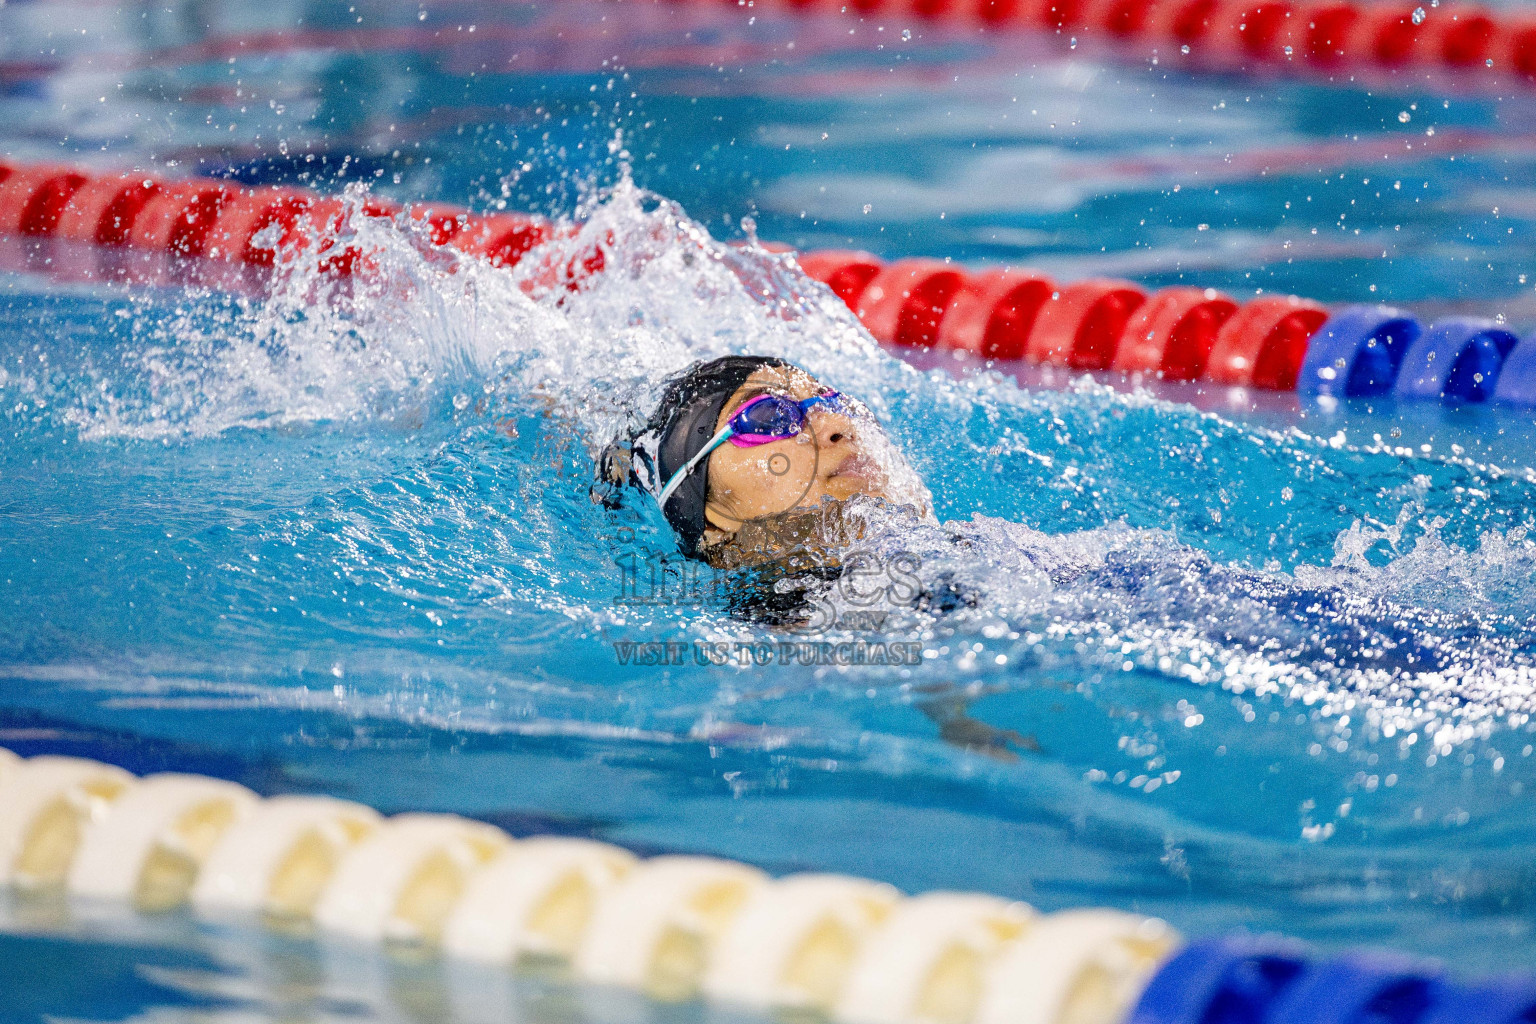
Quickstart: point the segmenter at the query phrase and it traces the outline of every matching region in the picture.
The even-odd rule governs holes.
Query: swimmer
[[[772,356],[729,356],[693,366],[668,382],[649,422],[626,442],[610,446],[604,453],[601,475],[609,485],[629,484],[651,495],[678,536],[682,553],[720,568],[735,568],[780,559],[793,549],[833,562],[850,526],[842,515],[844,505],[859,496],[890,505],[915,504],[896,495],[917,493],[917,508],[927,504],[913,473],[899,461],[872,414],[860,402],[829,387],[804,370]]]
[[[774,357],[731,356],[693,366],[668,382],[655,411],[641,430],[604,450],[599,471],[604,500],[613,505],[622,486],[638,487],[660,506],[684,553],[720,569],[738,570],[727,589],[732,614],[762,622],[803,626],[807,589],[838,577],[842,555],[859,540],[860,519],[847,511],[859,502],[894,514],[932,518],[927,493],[865,405],[829,387],[804,370]],[[1016,759],[1016,750],[1038,750],[1032,738],[982,723],[966,713],[972,696],[948,684],[933,687],[915,706],[937,724],[942,741],[996,758]],[[910,591],[915,607],[943,611],[966,601],[942,585]]]

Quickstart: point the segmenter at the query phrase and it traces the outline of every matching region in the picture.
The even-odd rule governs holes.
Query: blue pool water
[[[1066,374],[927,359],[919,369],[878,348],[841,304],[784,258],[730,244],[753,232],[772,241],[1136,278],[1492,315],[1536,327],[1534,99],[1409,80],[1331,83],[1198,75],[1038,41],[1006,45],[899,25],[808,22],[632,5],[21,3],[0,7],[0,154],[287,182],[589,218],[583,238],[609,245],[609,269],[580,292],[527,296],[510,274],[434,255],[385,224],[362,225],[382,264],[366,289],[322,301],[302,274],[267,297],[62,280],[70,252],[8,257],[0,302],[0,746],[236,778],[263,793],[323,790],[390,810],[453,810],[510,828],[737,857],[779,872],[810,869],[869,874],[907,889],[982,889],[1058,908],[1097,903],[1162,915],[1190,934],[1240,926],[1287,931],[1333,948],[1368,942],[1438,956],[1464,971],[1533,966],[1536,653],[1533,415],[1513,410],[1314,403],[1183,386],[1133,390]],[[667,561],[671,536],[652,510],[606,511],[588,498],[593,452],[689,360],[735,351],[781,353],[870,404],[930,492],[938,524],[875,515],[866,544],[886,568],[900,556],[936,602],[829,600],[843,623],[812,639],[917,644],[918,666],[785,665],[697,664],[692,644],[776,644],[805,638],[677,595],[675,577],[625,574]],[[0,1018],[228,1015],[436,1019],[463,1011],[442,965],[384,961],[334,983],[303,941],[218,932],[181,917],[107,922],[12,906],[0,959]],[[680,642],[682,665],[637,665],[626,644]],[[579,1012],[535,983],[523,1012],[543,1021]]]

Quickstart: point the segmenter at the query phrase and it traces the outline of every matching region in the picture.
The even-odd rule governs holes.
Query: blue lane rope
[[[1321,394],[1342,397],[1365,397],[1389,393],[1396,379],[1404,356],[1423,331],[1419,322],[1406,312],[1388,307],[1350,306],[1332,315],[1312,338],[1298,378],[1297,391],[1303,394]]]
[[[1513,975],[1472,982],[1450,982],[1434,962],[1384,952],[1358,951],[1336,956],[1319,956],[1299,943],[1279,937],[1239,933],[1192,940],[1153,977],[1125,1024],[1536,1024],[1536,975]]]
[[[1487,319],[1455,318],[1435,323],[1416,340],[1404,356],[1394,390],[1399,397],[1479,403],[1488,401],[1494,394],[1497,380],[1508,355],[1518,342],[1517,336]]]

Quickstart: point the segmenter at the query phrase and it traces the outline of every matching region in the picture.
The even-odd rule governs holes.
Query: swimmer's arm
[[[940,739],[953,746],[1000,760],[1015,761],[1019,759],[1019,750],[1037,754],[1041,749],[1035,738],[1010,729],[1000,729],[969,715],[970,697],[959,693],[951,692],[919,701],[915,706],[938,726]]]
[[[546,417],[556,416],[560,413],[559,404],[555,396],[546,391],[541,387],[536,387],[530,392],[529,397],[543,406],[541,414]],[[511,439],[516,439],[519,435],[516,424],[518,416],[513,415],[498,417],[494,422],[494,427],[496,431]]]

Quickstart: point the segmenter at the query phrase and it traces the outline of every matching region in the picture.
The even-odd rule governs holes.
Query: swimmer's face
[[[827,499],[843,501],[858,495],[886,497],[890,471],[872,455],[868,441],[880,429],[868,411],[837,412],[819,404],[808,411],[806,427],[796,436],[749,447],[723,444],[709,456],[706,516],[715,540],[737,531],[743,523],[780,515],[793,509],[815,507]],[[797,367],[765,367],[753,373],[724,406],[715,427],[718,432],[747,400],[766,393],[783,395],[799,401],[827,392],[827,386]]]

